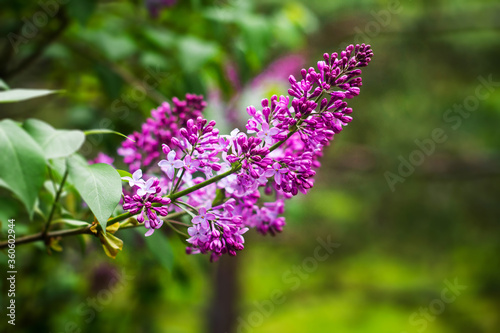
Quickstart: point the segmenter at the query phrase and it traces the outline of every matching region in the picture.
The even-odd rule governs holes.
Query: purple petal
[[[274,175],[275,174],[275,170],[273,169],[267,169],[264,173],[265,177],[270,177]]]
[[[209,222],[205,219],[203,219],[203,221],[201,223],[202,228],[205,229],[209,229],[210,225],[209,227]]]
[[[275,182],[279,185],[281,184],[281,173],[277,172],[275,174],[274,180],[275,178]]]
[[[174,160],[175,160],[176,155],[175,150],[174,152],[173,150],[169,152],[167,156],[167,160],[171,162]]]
[[[166,172],[169,179],[173,179],[174,173],[174,168],[171,166],[170,166],[166,168]]]
[[[269,135],[273,136],[278,134],[280,131],[280,130],[276,128],[273,128],[269,130]]]
[[[135,171],[132,176],[133,180],[137,181],[142,178],[142,171],[143,170],[139,169]]]
[[[150,189],[155,180],[154,178],[151,178],[147,180],[144,186],[144,188],[146,191]]]
[[[188,230],[188,234],[191,236],[195,236],[197,233],[197,228],[193,227],[189,227]]]

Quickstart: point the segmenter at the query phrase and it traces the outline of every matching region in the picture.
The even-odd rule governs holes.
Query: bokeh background
[[[2,279],[0,328],[20,332],[303,332],[500,332],[500,129],[500,2],[493,0],[469,1],[279,0],[89,1],[19,1],[1,0],[0,5],[0,77],[13,88],[65,89],[66,93],[21,103],[0,105],[0,117],[17,119],[39,118],[59,128],[108,128],[131,134],[160,102],[189,93],[203,94],[209,102],[208,118],[216,119],[224,131],[244,124],[244,106],[259,103],[261,98],[286,93],[288,75],[315,64],[324,52],[336,52],[349,43],[370,42],[376,55],[363,73],[362,94],[351,102],[355,119],[335,140],[324,157],[314,190],[287,203],[285,232],[273,238],[249,233],[243,253],[211,265],[205,256],[185,256],[183,243],[171,232],[147,239],[133,229],[119,233],[126,245],[115,261],[106,257],[96,239],[67,238],[61,242],[63,251],[48,255],[41,243],[17,247],[17,326],[6,325],[6,282]],[[17,236],[40,230],[40,221],[29,222],[13,199],[2,190],[0,204],[1,238],[5,240],[6,220],[15,216]],[[115,157],[115,166],[123,165],[115,152],[122,139],[116,136],[93,136],[87,142],[81,152],[90,159],[102,152]],[[316,248],[326,241],[337,244],[326,257],[314,258]],[[0,270],[5,273],[7,257],[0,253]]]

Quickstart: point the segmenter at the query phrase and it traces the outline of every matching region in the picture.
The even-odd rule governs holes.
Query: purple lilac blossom
[[[176,4],[177,0],[146,0],[145,3],[151,17],[153,18],[157,18],[161,10],[165,9],[166,7],[170,7]]]
[[[306,194],[314,185],[314,176],[324,149],[351,120],[352,109],[348,107],[347,100],[359,95],[361,84],[361,68],[367,66],[373,54],[370,45],[349,45],[341,54],[324,54],[324,60],[317,62],[317,68],[301,69],[301,78],[289,77],[290,88],[287,96],[275,96],[261,101],[260,107],[248,106],[247,111],[249,117],[245,133],[235,129],[228,135],[220,135],[215,122],[202,118],[202,111],[205,106],[201,96],[187,95],[185,101],[174,100],[174,108],[165,103],[153,112],[142,127],[142,132],[132,134],[137,143],[125,141],[119,151],[132,172],[142,168],[148,181],[142,183],[136,175],[131,182],[137,193],[125,196],[123,208],[134,214],[139,213],[138,222],[145,222],[149,235],[163,223],[156,214],[168,214],[166,205],[171,203],[169,197],[182,190],[186,194],[171,201],[179,201],[196,212],[187,231],[189,235],[187,253],[209,253],[212,261],[224,254],[234,255],[245,247],[243,235],[249,228],[255,228],[259,233],[275,235],[283,230],[285,223],[283,215],[286,200],[300,193]],[[192,190],[188,189],[226,172],[231,173],[207,186]],[[162,153],[167,158],[159,161]]]
[[[142,179],[135,180],[134,186],[139,187],[135,195],[124,195],[123,209],[128,211],[132,214],[140,214],[137,216],[137,220],[140,224],[144,222],[145,226],[148,230],[145,235],[148,236],[152,235],[154,231],[162,226],[163,222],[158,216],[159,213],[162,216],[168,216],[168,211],[166,205],[170,204],[171,200],[158,195],[162,191],[159,185],[160,181],[156,178],[151,178],[144,182]],[[153,206],[153,204],[160,204],[163,206]],[[122,179],[127,178],[131,178],[129,177],[123,177]]]
[[[89,161],[89,164],[105,163],[106,164],[113,165],[114,159],[112,157],[105,154],[101,152],[100,151],[94,160]]]

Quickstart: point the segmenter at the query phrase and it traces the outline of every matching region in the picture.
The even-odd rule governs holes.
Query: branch
[[[90,229],[92,225],[89,225],[84,227],[72,229],[59,230],[45,233],[46,235],[42,232],[35,234],[16,238],[14,243],[16,246],[19,245],[35,242],[56,237],[64,237],[76,235],[89,234],[94,235]],[[108,223],[113,223],[124,220],[132,216],[132,215],[128,213],[124,213],[108,220]],[[178,212],[167,215],[162,219],[174,219],[179,217],[185,214],[184,212]],[[131,224],[121,227],[117,230],[128,229],[143,226],[143,224]],[[9,244],[8,241],[0,242],[0,249],[7,248]]]
[[[51,33],[49,34],[40,42],[32,53],[21,61],[17,66],[10,70],[4,69],[4,73],[1,75],[6,79],[7,79],[13,76],[26,68],[39,57],[50,44],[53,43],[66,28],[69,24],[69,20],[66,16],[62,7],[56,17],[59,19],[60,23],[59,27]]]
[[[93,234],[90,230],[91,225],[84,227],[76,229],[60,230],[46,233],[46,235],[42,232],[35,234],[22,237],[16,239],[14,243],[16,246],[19,245],[39,241],[43,240],[46,238],[59,237],[63,237],[82,234]],[[9,243],[8,241],[0,242],[0,249],[7,248]]]

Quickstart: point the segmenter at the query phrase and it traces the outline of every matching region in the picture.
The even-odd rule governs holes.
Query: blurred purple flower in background
[[[170,7],[176,4],[177,0],[146,0],[145,3],[151,17],[155,18],[159,16],[160,11],[167,7]]]

